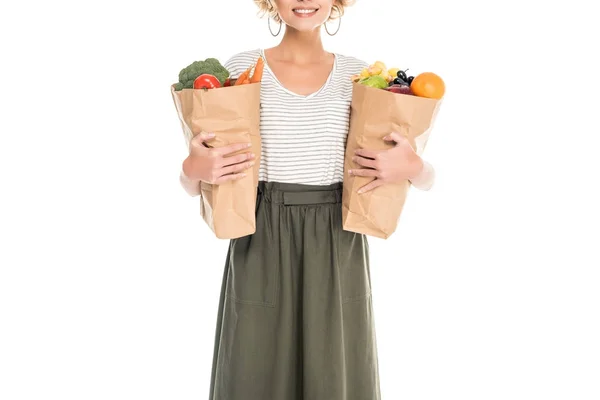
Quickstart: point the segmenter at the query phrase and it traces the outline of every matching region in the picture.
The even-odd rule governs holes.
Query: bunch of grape
[[[410,86],[414,78],[413,76],[407,76],[406,71],[408,71],[408,69],[406,70],[398,70],[396,74],[396,77],[391,81],[390,86],[394,84],[397,85],[406,86]]]

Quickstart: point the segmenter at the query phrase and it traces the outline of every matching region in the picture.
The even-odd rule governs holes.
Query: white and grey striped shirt
[[[334,67],[325,84],[316,92],[307,96],[299,95],[288,90],[280,83],[266,64],[263,72],[261,94],[260,130],[262,145],[259,180],[318,185],[326,185],[343,181],[345,145],[349,127],[350,109],[352,94],[351,76],[359,72],[369,64],[353,57],[335,54]],[[235,78],[256,62],[259,56],[264,55],[262,48],[236,54],[223,65],[230,71],[231,78]]]

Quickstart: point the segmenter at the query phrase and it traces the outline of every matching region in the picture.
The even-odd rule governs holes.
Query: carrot
[[[256,83],[261,82],[264,68],[264,61],[262,57],[259,57],[256,64],[253,75],[250,79],[250,83]]]
[[[249,71],[245,71],[238,77],[234,84],[234,86],[237,86],[242,85],[243,81],[246,79],[248,72]]]
[[[240,75],[236,81],[234,85],[234,86],[238,86],[244,84],[244,81],[249,78],[248,77],[251,71],[251,67],[250,67]]]

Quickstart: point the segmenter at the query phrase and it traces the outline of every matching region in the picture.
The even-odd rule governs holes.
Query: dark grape
[[[403,80],[404,81],[408,80],[407,79],[407,76],[405,72],[401,70],[399,72],[398,70],[397,77]]]
[[[407,83],[410,85],[412,82],[414,78],[415,77],[411,76],[407,78]]]
[[[403,80],[399,78],[395,78],[393,81],[394,84],[403,85],[401,84],[405,84],[407,83]]]

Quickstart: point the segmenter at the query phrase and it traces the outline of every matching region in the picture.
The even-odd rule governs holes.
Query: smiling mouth
[[[310,16],[315,14],[319,9],[309,8],[296,8],[292,11],[296,14],[300,16]]]

